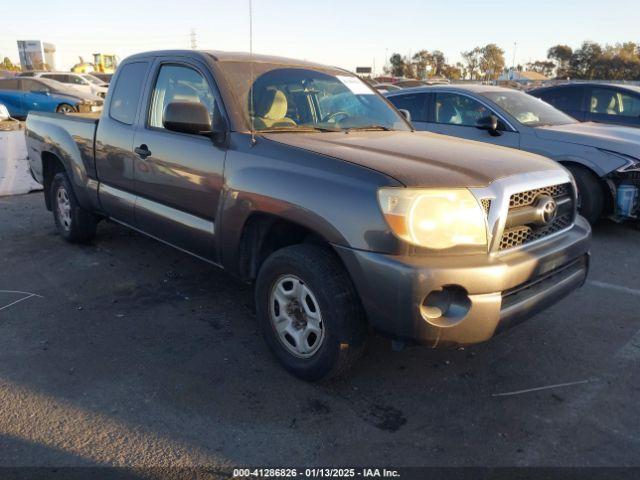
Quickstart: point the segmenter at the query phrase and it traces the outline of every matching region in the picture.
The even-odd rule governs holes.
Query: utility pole
[[[190,46],[192,50],[196,50],[197,48],[197,35],[195,29],[192,28],[190,32]]]

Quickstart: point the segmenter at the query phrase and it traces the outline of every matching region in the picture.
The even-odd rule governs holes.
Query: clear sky
[[[407,56],[421,49],[442,50],[448,61],[454,63],[459,60],[461,51],[492,42],[504,48],[508,66],[512,61],[516,41],[515,63],[524,63],[545,57],[548,46],[564,43],[576,48],[585,40],[609,43],[628,41],[640,42],[640,0],[477,0],[399,0],[254,0],[254,51],[317,61],[354,70],[356,66],[374,66],[380,71],[387,57],[395,51]],[[43,40],[57,45],[57,68],[66,69],[76,63],[80,55],[89,59],[94,52],[117,53],[121,58],[139,51],[168,48],[190,48],[190,29],[195,29],[198,48],[245,51],[249,48],[248,0],[0,0],[0,57],[8,56],[14,63],[18,61],[16,40]]]

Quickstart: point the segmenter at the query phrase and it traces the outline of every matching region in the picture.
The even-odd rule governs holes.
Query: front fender
[[[225,167],[226,186],[222,198],[218,224],[220,231],[220,258],[225,266],[232,269],[238,258],[238,248],[246,221],[253,213],[262,213],[281,218],[305,227],[333,244],[358,249],[376,251],[397,251],[400,243],[390,232],[378,205],[377,190],[383,186],[399,186],[398,182],[381,173],[333,158],[259,138],[256,145],[251,147],[247,135],[233,133]]]

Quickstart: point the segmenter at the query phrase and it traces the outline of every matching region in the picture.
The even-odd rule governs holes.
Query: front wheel
[[[567,167],[572,174],[576,182],[578,199],[578,212],[587,219],[593,225],[601,216],[604,209],[604,191],[597,177],[591,171],[584,167],[571,165]]]
[[[60,172],[55,175],[51,184],[50,193],[55,223],[58,233],[67,241],[73,243],[85,243],[92,239],[95,235],[98,221],[98,217],[90,212],[82,208],[78,203],[66,173]]]
[[[367,329],[363,311],[351,280],[333,252],[321,246],[302,244],[284,248],[273,253],[264,263],[259,272],[256,284],[256,301],[258,322],[265,340],[285,369],[304,380],[314,381],[343,374],[360,357],[366,343]]]
[[[76,109],[71,105],[64,103],[62,104],[61,104],[56,108],[56,112],[65,114],[70,113],[75,113]]]

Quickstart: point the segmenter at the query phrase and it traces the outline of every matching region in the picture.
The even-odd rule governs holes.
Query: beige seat
[[[287,126],[295,126],[296,122],[286,116],[288,108],[288,104],[286,96],[281,90],[275,89],[266,89],[256,96],[254,108],[255,112],[254,123],[254,127],[259,130],[260,129]]]

